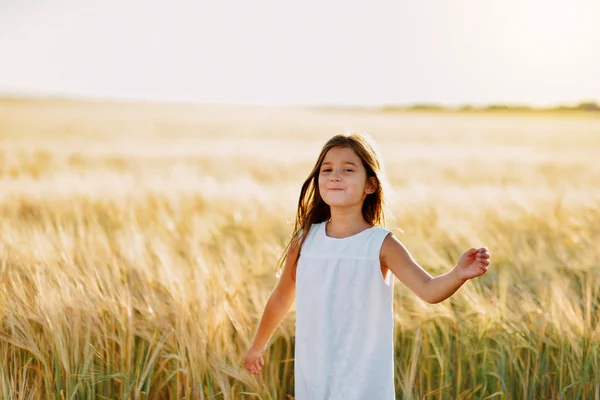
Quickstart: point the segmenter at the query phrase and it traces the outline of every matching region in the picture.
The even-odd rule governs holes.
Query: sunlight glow
[[[433,102],[449,104],[499,102],[545,105],[600,99],[600,52],[600,26],[596,22],[600,13],[600,2],[593,0],[560,1],[510,0],[499,3],[468,0],[457,2],[420,2],[379,0],[368,3],[349,1],[283,3],[272,0],[250,2],[177,0],[172,2],[146,1],[119,2],[115,0],[78,2],[67,0],[57,3],[32,0],[0,6],[0,94],[30,93],[95,97],[176,100],[218,103],[303,103],[371,104]]]

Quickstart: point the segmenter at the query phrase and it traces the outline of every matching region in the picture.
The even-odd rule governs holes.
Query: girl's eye
[[[325,169],[324,169],[320,172],[331,172],[331,169],[327,168]],[[354,172],[354,170],[352,169],[344,169],[345,172]]]

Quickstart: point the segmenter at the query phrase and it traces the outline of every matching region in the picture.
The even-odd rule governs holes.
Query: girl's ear
[[[374,177],[369,177],[367,180],[365,188],[365,193],[370,194],[374,193],[377,189],[378,188],[377,179]]]

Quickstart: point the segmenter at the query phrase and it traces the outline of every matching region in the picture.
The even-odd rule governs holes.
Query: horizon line
[[[78,95],[70,94],[13,92],[0,90],[0,100],[26,100],[51,101],[105,103],[139,103],[160,105],[223,106],[257,106],[280,107],[339,108],[371,108],[375,109],[398,108],[421,108],[458,109],[469,107],[476,109],[496,106],[514,108],[525,108],[533,110],[544,110],[578,106],[583,104],[592,103],[600,105],[600,98],[583,98],[574,102],[560,102],[543,106],[524,102],[502,102],[498,101],[486,102],[472,102],[448,103],[433,101],[396,102],[366,103],[320,102],[299,103],[291,102],[268,103],[264,102],[242,102],[234,101],[226,102],[185,99],[153,98],[147,97],[125,96]]]

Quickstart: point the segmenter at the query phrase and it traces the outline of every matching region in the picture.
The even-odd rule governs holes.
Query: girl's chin
[[[352,205],[352,203],[347,201],[338,200],[332,199],[327,199],[329,200],[324,200],[325,203],[331,207],[347,207]]]

